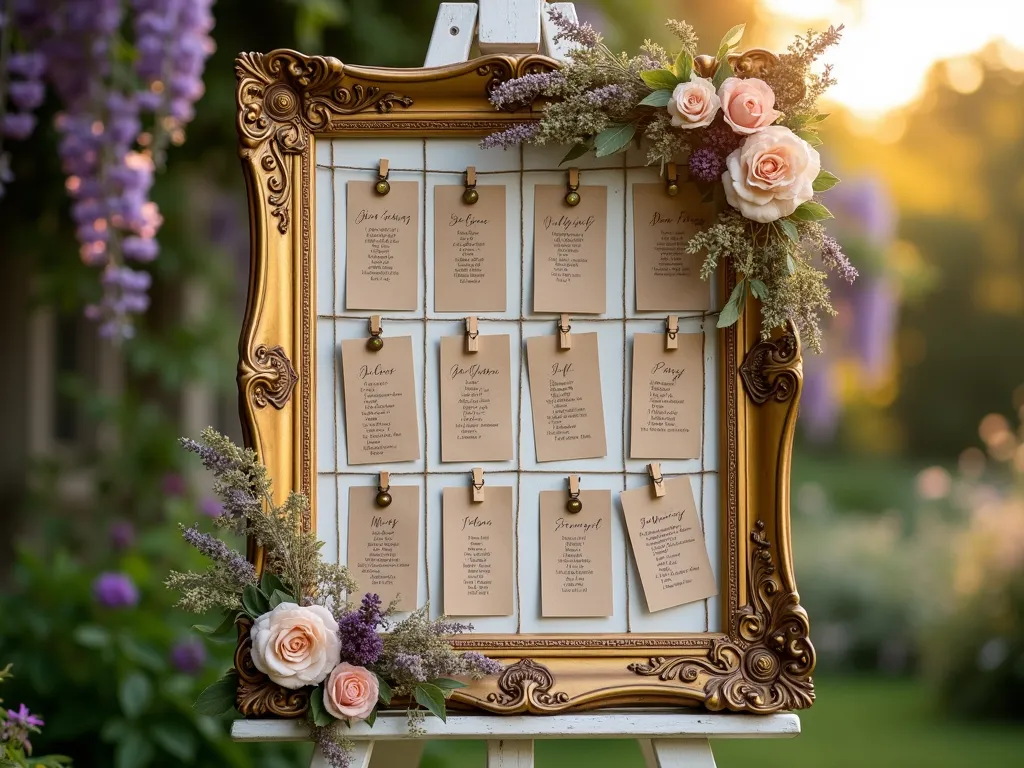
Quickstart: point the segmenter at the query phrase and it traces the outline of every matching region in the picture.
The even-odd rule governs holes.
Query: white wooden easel
[[[487,744],[487,768],[534,768],[534,739],[638,739],[648,768],[716,768],[709,740],[713,738],[788,738],[800,734],[799,716],[790,713],[762,716],[731,714],[688,714],[668,709],[632,709],[550,716],[511,716],[451,715],[445,724],[433,717],[423,721],[424,734],[409,734],[405,713],[381,713],[372,729],[360,721],[344,732],[355,744],[350,768],[417,768],[427,740],[485,740]],[[480,0],[476,3],[441,3],[424,65],[430,67],[467,61],[475,39],[481,53],[543,53],[554,58],[564,58],[570,45],[553,41],[557,31],[543,11],[545,0]],[[232,739],[249,742],[306,741],[311,737],[306,722],[290,720],[238,720],[232,725]],[[573,21],[577,18],[573,3],[550,4]],[[308,768],[330,768],[317,749]]]

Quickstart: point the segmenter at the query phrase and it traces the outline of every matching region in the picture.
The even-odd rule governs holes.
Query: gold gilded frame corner
[[[757,307],[751,302],[736,325],[719,333],[721,446],[722,594],[724,632],[692,634],[470,635],[453,640],[459,650],[478,650],[507,663],[502,674],[452,693],[451,707],[500,713],[550,713],[628,705],[676,705],[765,714],[810,706],[814,698],[811,676],[815,659],[807,616],[798,600],[790,546],[789,485],[791,453],[802,380],[801,345],[792,326],[768,340],[761,340]],[[407,70],[347,66],[336,59],[278,51],[241,54],[236,61],[239,147],[248,194],[252,253],[247,306],[239,347],[239,404],[245,439],[267,465],[281,498],[292,488],[306,493],[316,509],[314,473],[315,307],[313,147],[317,139],[344,136],[480,136],[539,116],[531,106],[515,112],[496,112],[485,97],[498,83],[524,73],[554,70],[558,63],[541,56],[492,55],[445,67]],[[252,666],[246,626],[241,625],[235,661],[241,679],[236,704],[245,717],[297,717],[304,714],[309,699],[273,684]],[[730,57],[735,72],[747,76],[761,74],[777,60],[772,53],[756,50]],[[720,284],[723,301],[735,285],[736,272],[727,264]],[[262,553],[251,543],[249,556],[260,566]],[[315,526],[315,511],[304,524]]]

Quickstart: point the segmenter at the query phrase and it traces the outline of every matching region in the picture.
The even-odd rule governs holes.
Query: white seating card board
[[[536,461],[524,339],[557,333],[557,314],[532,312],[533,189],[538,184],[566,185],[566,169],[558,170],[564,147],[480,150],[477,138],[376,139],[315,139],[315,259],[316,369],[315,414],[316,525],[327,558],[344,562],[347,551],[349,487],[376,485],[379,470],[389,471],[392,485],[418,485],[421,503],[419,605],[429,602],[432,616],[443,613],[441,499],[445,486],[469,486],[472,463],[441,461],[439,382],[439,339],[465,333],[464,315],[477,315],[481,334],[509,334],[512,352],[513,460],[482,463],[488,485],[512,486],[515,516],[514,611],[511,616],[467,617],[479,634],[696,633],[721,631],[719,596],[653,613],[648,611],[626,533],[617,494],[649,483],[645,460],[629,459],[631,343],[635,333],[664,333],[666,313],[636,311],[632,226],[632,185],[661,182],[657,168],[647,167],[642,153],[633,151],[605,158],[588,157],[572,162],[581,170],[581,184],[607,187],[607,269],[605,314],[572,316],[572,333],[597,333],[608,454],[600,458],[540,463]],[[391,181],[416,181],[420,190],[418,250],[420,258],[416,309],[405,311],[346,311],[346,183],[376,181],[379,159],[388,158]],[[381,314],[384,336],[412,336],[421,447],[419,460],[374,466],[348,463],[340,361],[341,341],[366,338],[369,314]],[[432,204],[435,185],[461,185],[468,165],[476,166],[479,185],[505,186],[507,226],[506,312],[451,313],[434,311]],[[541,617],[539,499],[542,490],[565,490],[568,474],[578,474],[583,490],[606,489],[612,491],[613,614],[602,618],[545,618]],[[660,462],[666,477],[684,476],[691,482],[715,575],[721,580],[721,527],[719,477],[719,358],[715,316],[698,310],[678,312],[680,333],[702,336],[704,375],[701,457]]]

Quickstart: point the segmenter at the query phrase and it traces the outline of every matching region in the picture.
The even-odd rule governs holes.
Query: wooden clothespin
[[[475,204],[479,199],[479,194],[476,188],[477,179],[476,176],[476,171],[474,166],[468,166],[466,170],[466,177],[465,190],[463,194],[463,200],[466,204],[471,205]]]
[[[392,497],[390,493],[390,485],[389,472],[383,471],[379,473],[378,486],[378,492],[375,498],[376,506],[383,507],[388,507],[392,502]]]
[[[472,470],[472,502],[482,502],[485,500],[484,491],[484,470],[480,467],[474,467]]]
[[[678,317],[674,315],[669,315],[666,322],[666,342],[665,346],[666,350],[674,350],[678,349],[678,336],[679,330]]]
[[[474,316],[470,316],[466,318],[466,349],[467,353],[475,353],[479,351],[479,340],[478,319]]]
[[[661,472],[660,462],[653,462],[648,465],[648,471],[651,478],[655,497],[664,497],[666,493],[664,486],[664,479]]]
[[[669,196],[673,196],[677,195],[679,191],[677,165],[670,161],[666,166],[666,191]]]
[[[566,504],[566,510],[570,513],[574,514],[578,513],[582,510],[583,506],[582,502],[579,498],[580,494],[579,481],[579,475],[571,474],[568,478],[569,491],[568,492],[569,498]]]
[[[572,345],[570,332],[571,328],[570,315],[563,312],[560,316],[559,329],[559,348],[562,350],[570,350]]]
[[[579,176],[579,169],[576,167],[571,167],[568,172],[568,180],[567,184],[568,190],[564,199],[566,204],[570,206],[576,206],[582,200],[578,190],[580,185]]]
[[[381,158],[379,163],[378,180],[375,185],[375,191],[380,195],[386,195],[390,190],[390,185],[388,180],[389,172],[389,161],[385,158]]]
[[[370,338],[367,341],[367,348],[373,352],[378,352],[384,347],[384,341],[381,337],[382,333],[381,317],[377,315],[370,316],[369,325]]]

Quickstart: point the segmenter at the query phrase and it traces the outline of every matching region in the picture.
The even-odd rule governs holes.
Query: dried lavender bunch
[[[451,648],[449,637],[471,630],[471,626],[448,621],[445,617],[429,620],[428,606],[424,606],[390,627],[388,634],[384,635],[382,652],[374,668],[377,673],[390,681],[396,696],[410,695],[417,684],[435,679],[468,676],[476,679],[501,672],[500,663],[476,653],[458,653]]]
[[[805,35],[797,37],[785,53],[780,55],[778,64],[763,77],[775,94],[777,108],[789,118],[814,113],[817,99],[836,82],[830,65],[825,65],[820,73],[812,71],[813,65],[829,48],[840,43],[844,26],[835,27],[831,26],[824,32],[807,31]],[[787,120],[783,123],[795,129],[802,126],[792,126]]]

